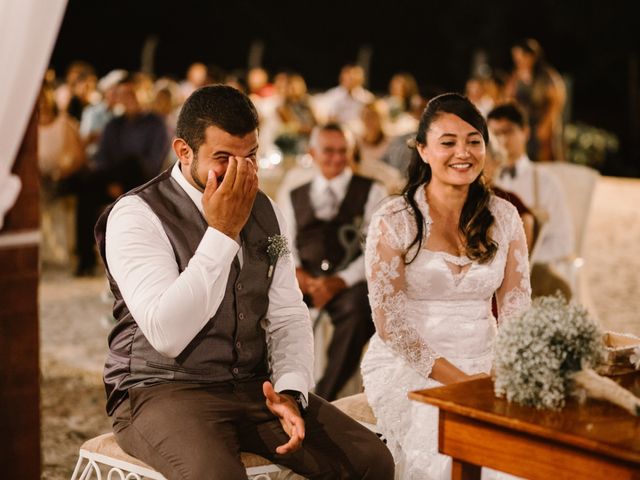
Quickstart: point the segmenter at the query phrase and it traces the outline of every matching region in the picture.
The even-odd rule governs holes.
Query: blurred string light
[[[266,151],[258,160],[258,164],[261,169],[273,169],[279,166],[282,162],[282,153],[278,148],[273,147]]]

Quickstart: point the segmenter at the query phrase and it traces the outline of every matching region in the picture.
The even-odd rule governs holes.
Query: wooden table
[[[531,479],[603,479],[607,480],[640,479],[640,419],[609,403],[590,399],[581,405],[571,398],[562,411],[537,410],[494,397],[492,380],[487,378],[442,387],[411,392],[409,398],[439,407],[439,451],[453,458],[452,479],[480,479],[480,465]],[[621,384],[636,394],[640,394],[640,374],[633,374],[616,378]]]

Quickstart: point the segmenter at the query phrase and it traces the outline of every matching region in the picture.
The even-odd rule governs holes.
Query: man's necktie
[[[326,199],[326,206],[327,212],[329,217],[333,217],[337,213],[338,207],[338,198],[331,186],[327,185],[325,193]]]
[[[512,179],[516,177],[516,167],[514,166],[506,166],[501,169],[500,176],[501,179],[506,176],[508,176]]]

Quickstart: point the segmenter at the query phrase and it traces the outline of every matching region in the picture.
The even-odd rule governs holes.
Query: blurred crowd
[[[177,161],[170,146],[182,102],[196,89],[207,84],[222,83],[234,86],[251,96],[260,115],[260,167],[264,169],[284,168],[291,171],[281,181],[289,189],[304,182],[309,159],[307,154],[311,132],[315,126],[336,122],[344,127],[354,148],[351,168],[355,173],[378,180],[390,194],[400,192],[404,185],[411,144],[422,112],[430,97],[441,91],[421,89],[411,72],[398,72],[390,77],[387,91],[376,94],[367,89],[366,71],[359,65],[345,64],[339,72],[336,86],[326,91],[310,91],[302,73],[291,70],[269,72],[259,66],[244,72],[227,72],[218,67],[197,63],[190,65],[183,80],[115,69],[100,78],[90,63],[78,61],[70,64],[62,78],[53,69],[47,70],[39,100],[39,158],[43,189],[43,261],[73,267],[77,275],[93,275],[96,268],[93,226],[101,210],[124,192],[149,180]],[[525,113],[530,130],[527,141],[527,155],[533,161],[563,160],[562,118],[566,100],[565,86],[559,73],[546,62],[541,46],[533,38],[512,44],[513,70],[500,75],[487,68],[476,70],[466,83],[464,93],[486,117],[495,106],[514,101]]]

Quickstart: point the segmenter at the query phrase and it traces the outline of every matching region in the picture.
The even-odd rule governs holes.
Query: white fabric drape
[[[38,94],[42,81],[68,0],[0,0],[0,198],[0,229],[2,229],[5,215],[15,202],[21,187],[20,178],[10,173]]]

